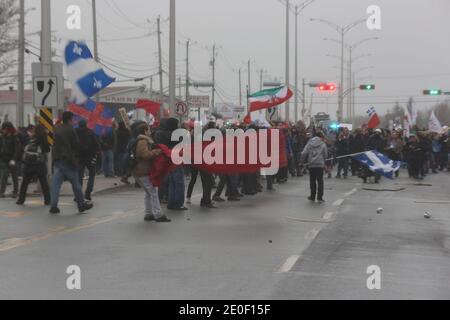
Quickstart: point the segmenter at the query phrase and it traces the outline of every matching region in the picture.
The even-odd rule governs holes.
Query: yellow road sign
[[[41,108],[40,110],[39,123],[43,125],[48,131],[48,141],[50,145],[53,145],[54,141],[54,131],[53,118],[53,114],[52,109],[48,108]]]

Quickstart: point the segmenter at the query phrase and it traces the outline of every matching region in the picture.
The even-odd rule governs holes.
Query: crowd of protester
[[[320,189],[320,178],[313,162],[305,163],[304,154],[316,146],[324,156],[318,162],[316,167],[324,169],[329,179],[335,171],[337,179],[345,179],[350,175],[360,177],[365,182],[372,178],[378,184],[381,177],[370,171],[350,156],[363,152],[375,150],[405,164],[409,177],[422,180],[426,175],[449,171],[449,143],[447,126],[439,133],[416,129],[410,132],[401,128],[392,130],[359,128],[351,131],[346,128],[335,129],[316,127],[306,128],[300,121],[297,125],[280,122],[272,122],[268,126],[280,129],[285,138],[287,165],[280,168],[277,174],[263,177],[260,173],[215,175],[194,166],[178,166],[168,174],[158,187],[147,177],[152,163],[162,152],[158,146],[163,145],[170,149],[178,143],[171,140],[173,130],[183,127],[193,133],[193,120],[182,124],[175,118],[164,119],[151,125],[143,121],[136,121],[128,128],[124,122],[118,122],[110,132],[98,136],[81,120],[75,130],[71,112],[65,112],[59,125],[55,128],[52,152],[52,186],[48,182],[48,157],[50,149],[46,127],[40,125],[17,129],[9,122],[1,123],[0,140],[0,198],[5,197],[8,185],[12,186],[11,196],[22,206],[25,202],[29,184],[38,181],[46,205],[50,205],[50,212],[57,215],[60,211],[58,207],[59,193],[62,183],[68,180],[72,185],[76,203],[81,214],[93,208],[92,197],[96,176],[103,174],[105,178],[120,177],[122,182],[129,184],[134,182],[136,187],[145,190],[146,221],[170,222],[161,209],[161,204],[167,204],[167,210],[182,211],[190,210],[185,206],[192,203],[193,191],[200,175],[202,194],[199,206],[209,209],[215,209],[217,204],[226,201],[240,201],[242,197],[255,195],[264,191],[263,180],[268,191],[274,190],[272,185],[286,183],[290,177],[301,177],[309,171],[313,181],[318,180]],[[259,129],[260,123],[223,123],[210,119],[203,130],[215,128],[223,130],[227,128]],[[323,201],[323,183],[317,199]],[[83,193],[82,186],[86,176],[88,182]],[[132,176],[136,181],[129,181]]]

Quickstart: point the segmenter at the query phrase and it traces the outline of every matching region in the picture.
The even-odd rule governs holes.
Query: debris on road
[[[370,191],[387,192],[397,192],[405,190],[407,188],[361,188],[366,191]]]

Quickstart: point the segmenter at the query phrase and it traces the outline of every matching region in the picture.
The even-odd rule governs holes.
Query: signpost
[[[188,107],[186,103],[181,101],[180,101],[175,104],[175,108],[176,114],[180,116],[180,117],[186,115],[188,111]]]
[[[58,84],[57,77],[49,77],[37,76],[33,78],[33,106],[36,108],[41,108],[45,107],[50,108],[58,108]]]
[[[127,112],[125,108],[122,108],[118,109],[118,111],[124,123],[127,128],[130,128],[130,120],[128,116]]]

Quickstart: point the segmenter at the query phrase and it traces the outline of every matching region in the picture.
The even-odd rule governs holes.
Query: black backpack
[[[26,165],[30,166],[34,166],[41,165],[45,163],[45,156],[40,145],[34,141],[30,141],[26,147],[25,146],[22,158],[22,162]]]
[[[128,152],[127,159],[127,166],[129,170],[132,170],[136,167],[138,163],[137,154],[136,155],[137,149],[137,145],[139,141],[144,140],[145,139],[141,139],[137,138],[136,139],[132,139],[129,143],[127,148]]]

